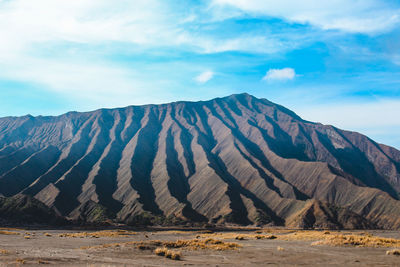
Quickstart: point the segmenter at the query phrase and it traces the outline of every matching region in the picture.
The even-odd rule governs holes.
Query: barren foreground
[[[300,231],[280,229],[249,230],[216,232],[210,231],[145,231],[111,230],[96,231],[0,229],[0,266],[34,266],[44,264],[62,266],[243,266],[264,266],[269,265],[292,266],[296,265],[345,266],[400,266],[400,233],[387,231],[371,231],[367,232],[355,231]]]

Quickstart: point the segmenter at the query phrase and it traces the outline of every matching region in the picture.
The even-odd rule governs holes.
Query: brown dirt
[[[195,231],[139,231],[132,235],[121,235],[117,234],[97,235],[96,233],[112,232],[123,233],[118,231],[97,231],[93,232],[56,230],[21,230],[19,235],[0,235],[0,254],[0,266],[39,266],[43,264],[50,266],[184,266],[262,266],[270,265],[289,266],[297,265],[314,266],[400,266],[399,258],[396,254],[386,251],[394,251],[400,239],[400,233],[393,231],[371,231],[367,232],[355,231],[306,231],[265,229],[256,231],[219,232],[206,234]],[[356,246],[348,244],[325,242],[343,237],[362,240],[374,246]],[[234,249],[217,249],[217,245],[236,244]],[[164,248],[167,253],[163,257],[157,256],[155,250]],[[25,239],[26,232],[30,235],[30,239]],[[273,236],[277,238],[263,238]],[[235,239],[239,236],[244,238]],[[321,241],[318,245],[314,244]]]

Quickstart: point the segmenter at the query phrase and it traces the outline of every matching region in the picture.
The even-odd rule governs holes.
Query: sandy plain
[[[122,229],[100,230],[20,229],[0,228],[0,266],[164,266],[321,266],[400,266],[400,256],[395,255],[396,247],[400,250],[400,231],[307,231],[280,229],[240,229],[220,231],[214,230],[169,230],[165,229],[151,230],[126,230]],[[172,253],[168,258],[164,255],[155,255],[156,248],[164,248]],[[172,254],[179,254],[176,260],[171,259]]]

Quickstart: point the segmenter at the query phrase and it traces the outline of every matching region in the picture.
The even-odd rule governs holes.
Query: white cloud
[[[250,35],[222,38],[212,35],[203,35],[201,31],[191,32],[191,27],[186,27],[185,23],[196,23],[197,16],[192,15],[183,20],[166,2],[157,0],[114,1],[102,0],[84,0],[76,1],[54,0],[18,0],[8,1],[0,0],[0,77],[25,83],[35,83],[48,90],[64,94],[107,98],[110,91],[122,95],[136,93],[150,84],[144,80],[143,72],[137,73],[134,68],[112,63],[112,54],[119,51],[115,44],[124,46],[131,50],[173,47],[177,49],[190,50],[200,53],[214,53],[230,51],[241,51],[261,53],[274,53],[292,48],[298,44],[291,41],[281,41],[279,37]],[[196,79],[199,83],[205,83],[215,75],[210,71],[202,74]],[[92,92],[99,92],[95,96]],[[150,77],[149,81],[155,82]]]
[[[292,68],[283,68],[281,69],[269,69],[266,74],[263,78],[263,80],[267,81],[278,80],[282,80],[280,81],[286,80],[290,80],[294,79],[296,74],[294,69]]]
[[[205,71],[201,73],[197,76],[195,78],[196,81],[200,83],[205,83],[212,79],[214,75],[214,72],[213,72],[209,70],[207,71]]]
[[[340,30],[350,32],[373,34],[390,30],[400,23],[400,8],[394,8],[382,1],[375,0],[359,1],[337,0],[324,1],[318,0],[305,0],[301,1],[291,0],[283,0],[279,1],[269,0],[213,0],[213,5],[218,6],[223,5],[227,5],[235,7],[245,12],[259,15],[263,15],[275,17],[280,17],[290,21],[301,23],[308,23],[326,30]]]
[[[116,2],[105,0],[84,0],[76,1],[54,0],[38,0],[32,1],[22,0],[0,1],[0,35],[2,39],[0,45],[0,53],[18,53],[29,51],[34,47],[44,44],[53,44],[64,42],[93,45],[112,42],[130,43],[148,48],[155,47],[172,47],[183,46],[201,53],[210,53],[230,51],[251,51],[272,53],[290,48],[297,45],[293,40],[281,41],[281,36],[274,36],[270,34],[268,38],[258,35],[236,36],[219,39],[212,35],[205,35],[198,31],[192,32],[190,27],[185,27],[186,23],[196,24],[197,20],[202,21],[201,17],[191,15],[183,19],[180,15],[175,13],[173,6],[169,6],[166,2],[158,0],[140,0],[132,1],[124,0]]]
[[[93,63],[82,61],[56,58],[52,59],[45,59],[25,56],[23,65],[21,62],[5,61],[1,62],[7,66],[0,73],[0,79],[8,79],[26,82],[55,93],[75,102],[85,103],[85,109],[90,108],[95,108],[101,106],[110,107],[132,105],[132,101],[136,101],[143,95],[142,92],[146,90],[149,96],[156,96],[161,94],[149,91],[150,86],[150,82],[142,82],[141,77],[142,73],[116,66],[109,63],[105,64],[99,62]],[[153,91],[157,90],[158,86],[154,86],[158,82],[152,82],[154,88]]]
[[[2,36],[2,45],[8,49],[14,47],[21,49],[31,45],[47,42],[57,42],[64,41],[78,43],[94,43],[114,41],[126,42],[138,44],[151,44],[165,40],[179,42],[178,38],[179,32],[173,32],[177,30],[169,23],[165,23],[171,19],[161,11],[163,7],[157,0],[145,0],[112,2],[104,0],[85,0],[75,1],[53,0],[38,0],[32,1],[18,0],[0,2],[0,32]],[[173,33],[175,38],[170,38]]]

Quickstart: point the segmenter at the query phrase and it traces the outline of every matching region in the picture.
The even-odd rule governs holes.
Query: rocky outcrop
[[[69,222],[65,220],[65,219],[58,215],[52,210],[48,207],[39,201],[29,196],[23,195],[17,195],[10,198],[0,197],[0,225],[30,225],[34,224],[41,225],[65,225]]]

